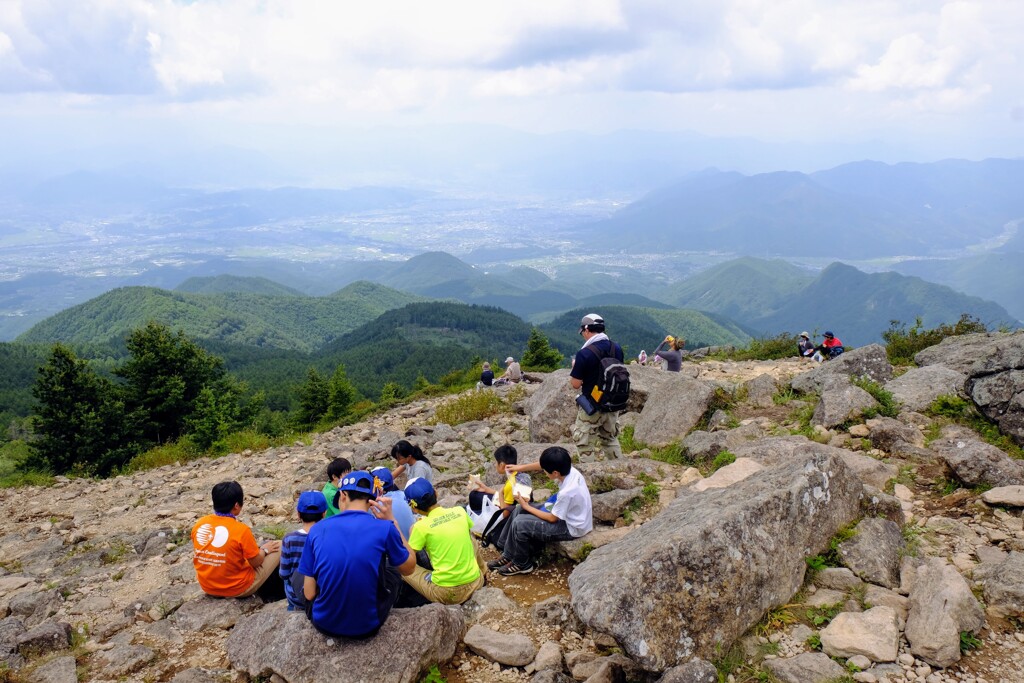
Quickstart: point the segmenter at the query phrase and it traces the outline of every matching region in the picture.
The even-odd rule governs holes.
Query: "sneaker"
[[[532,573],[536,567],[532,563],[521,566],[519,566],[513,563],[510,563],[498,570],[498,573],[504,576],[513,576],[515,575]]]
[[[490,561],[486,565],[489,570],[497,570],[502,568],[511,563],[511,560],[508,560],[503,557],[499,557],[498,559]]]

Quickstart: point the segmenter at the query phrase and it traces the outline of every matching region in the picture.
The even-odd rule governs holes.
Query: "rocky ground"
[[[242,519],[266,539],[293,527],[293,501],[301,490],[321,487],[326,462],[340,454],[361,467],[390,463],[389,447],[401,437],[422,444],[435,466],[443,505],[462,501],[470,472],[496,481],[490,454],[503,442],[516,444],[523,461],[535,460],[546,445],[567,442],[573,400],[562,370],[531,386],[512,412],[460,425],[431,424],[435,407],[450,397],[418,402],[289,447],[208,459],[103,481],[59,479],[53,487],[0,491],[0,651],[7,681],[71,681],[420,680],[437,666],[435,681],[718,681],[712,659],[732,680],[1008,683],[1024,682],[1024,465],[964,427],[922,412],[939,394],[958,394],[997,414],[1005,433],[1017,429],[1024,336],[979,335],[934,349],[911,371],[895,376],[879,347],[865,347],[817,369],[801,360],[685,363],[681,375],[635,367],[633,402],[622,418],[644,448],[619,461],[580,463],[593,491],[598,528],[587,537],[557,548],[534,575],[495,577],[463,607],[396,611],[375,641],[356,645],[325,640],[277,603],[205,599],[195,585],[188,532],[208,507],[210,488],[219,480],[238,479],[247,493]],[[862,416],[878,407],[870,393],[848,381],[850,375],[869,376],[903,404],[896,418]],[[651,459],[671,457],[679,440],[686,446],[687,463]]]

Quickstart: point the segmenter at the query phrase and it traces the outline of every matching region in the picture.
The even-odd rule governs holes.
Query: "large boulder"
[[[328,638],[317,632],[303,613],[286,611],[283,607],[267,607],[239,621],[225,642],[226,654],[233,667],[254,677],[275,674],[292,683],[315,683],[328,680],[343,683],[361,683],[365,681],[394,681],[398,683],[414,683],[432,666],[446,662],[453,656],[464,629],[464,620],[461,608],[431,604],[416,609],[394,609],[376,636],[365,640]],[[410,624],[429,624],[429,628],[409,628]],[[267,643],[276,643],[275,647],[267,647]]]
[[[929,407],[940,395],[966,396],[965,389],[967,377],[964,373],[939,365],[934,365],[912,369],[886,383],[884,387],[907,410],[922,411]]]
[[[502,633],[479,624],[471,627],[464,637],[464,643],[472,651],[490,661],[509,666],[522,667],[532,662],[537,654],[537,648],[529,637],[519,634]]]
[[[569,370],[563,369],[548,374],[542,383],[526,401],[526,410],[529,420],[530,441],[555,443],[570,440],[572,425],[575,419],[576,408],[575,399],[578,392],[569,385]]]
[[[877,606],[860,613],[846,612],[837,615],[820,634],[823,652],[830,656],[848,658],[860,655],[866,656],[873,662],[895,662],[898,653],[899,633],[897,614],[893,608],[886,606]]]
[[[682,444],[693,459],[711,461],[723,450],[733,451],[738,447],[760,438],[764,436],[764,429],[755,422],[749,422],[733,429],[710,432],[702,430],[695,430],[683,439]]]
[[[796,376],[791,381],[792,388],[803,393],[820,393],[825,387],[835,384],[837,379],[847,379],[853,377],[866,377],[880,384],[885,384],[892,378],[893,372],[884,347],[877,343],[845,352],[837,358],[823,363],[814,369]]]
[[[899,525],[887,519],[875,518],[867,518],[858,523],[853,536],[839,544],[838,552],[844,564],[865,581],[892,589],[900,586],[900,563],[906,544]]]
[[[781,437],[768,437],[736,447],[733,451],[737,458],[749,458],[767,467],[786,463],[814,454],[825,456],[830,455],[843,459],[846,465],[852,469],[863,483],[879,489],[884,489],[889,480],[898,475],[898,468],[865,455],[827,445],[814,442],[803,436],[796,435]]]
[[[824,653],[803,653],[791,658],[782,658],[766,660],[763,666],[781,683],[826,683],[839,680],[848,672],[844,668]]]
[[[812,425],[819,425],[828,429],[835,427],[849,420],[859,418],[864,411],[878,405],[874,398],[866,391],[859,387],[847,384],[824,389],[812,415],[811,421]]]
[[[763,471],[725,489],[681,493],[661,514],[620,540],[596,550],[569,577],[574,612],[592,629],[612,636],[645,670],[660,671],[696,656],[709,658],[726,649],[769,609],[786,603],[802,584],[806,566],[804,558],[823,549],[836,530],[856,518],[862,486],[840,457],[814,454]]]
[[[910,645],[911,653],[934,667],[947,667],[960,660],[960,633],[965,632],[978,633],[985,624],[984,612],[963,577],[942,558],[928,558],[917,568],[909,597],[909,612],[906,624],[905,635]]]
[[[989,375],[971,377],[967,383],[967,391],[976,405],[984,415],[998,424],[1000,431],[1007,434],[1020,444],[1024,444],[1024,368],[1015,368]],[[1018,361],[1024,366],[1024,356]]]
[[[1006,559],[997,563],[983,564],[974,570],[974,578],[981,581],[984,592],[984,598],[990,614],[1003,619],[1024,619],[1024,553],[1011,552]]]
[[[998,487],[1024,484],[1024,462],[1013,459],[999,448],[978,440],[970,439],[942,439],[931,444],[930,448],[944,461],[953,475],[967,487],[984,486]]]
[[[675,381],[670,383],[661,383],[653,388],[636,423],[634,434],[636,440],[654,446],[661,446],[681,440],[697,424],[707,411],[715,394],[714,386],[704,381],[678,376]]]

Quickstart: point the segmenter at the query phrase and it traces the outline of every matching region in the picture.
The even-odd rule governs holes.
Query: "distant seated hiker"
[[[666,370],[670,372],[681,372],[682,355],[681,351],[685,344],[685,339],[673,337],[669,334],[652,353],[653,358],[664,360]]]
[[[520,365],[512,356],[505,359],[506,371],[502,377],[494,380],[493,385],[499,385],[512,384],[521,382],[523,377]]]
[[[415,517],[404,492],[396,487],[390,470],[385,467],[377,467],[370,471],[374,479],[374,487],[375,495],[379,498],[383,496],[393,499],[392,511],[403,537],[408,540],[411,528],[415,520]]]
[[[525,472],[513,473],[508,470],[508,466],[517,464],[518,456],[516,448],[506,443],[495,450],[494,457],[498,474],[506,478],[500,492],[481,483],[469,495],[469,508],[478,514],[483,510],[484,499],[494,497],[499,508],[488,522],[482,535],[481,544],[485,546],[497,541],[506,522],[517,502],[514,493],[516,486],[532,490],[531,476]]]
[[[413,525],[409,541],[410,548],[417,552],[425,550],[432,566],[430,570],[417,565],[410,574],[402,579],[419,594],[431,601],[451,605],[464,603],[485,581],[483,567],[470,532],[473,522],[463,507],[443,508],[437,504],[436,492],[430,482],[423,479],[413,479],[405,486],[405,494],[414,508],[423,516]]]
[[[283,583],[289,611],[305,611],[306,602],[303,592],[304,576],[297,570],[309,530],[316,523],[323,519],[327,508],[327,504],[324,494],[318,491],[304,491],[299,496],[296,506],[297,515],[302,523],[302,527],[285,535],[281,542],[281,554],[279,574]]]
[[[425,456],[420,448],[405,440],[400,440],[391,448],[391,456],[397,461],[397,467],[391,470],[393,478],[396,478],[406,472],[408,479],[420,477],[433,483],[433,471],[429,459]]]
[[[645,350],[641,350],[640,354],[638,355],[637,362],[641,365],[646,365],[648,358],[647,354]]]
[[[554,446],[543,450],[539,462],[523,465],[508,465],[507,470],[516,472],[529,471],[544,471],[558,486],[558,492],[547,503],[535,506],[523,496],[518,497],[519,505],[514,509],[503,530],[498,544],[502,549],[502,557],[486,566],[505,576],[531,573],[536,567],[535,560],[531,555],[537,547],[546,543],[571,540],[588,534],[593,529],[592,501],[585,479],[578,469],[572,466],[570,454],[563,447]]]
[[[415,566],[415,555],[404,540],[392,513],[392,498],[374,499],[373,478],[367,471],[354,471],[342,478],[339,486],[341,513],[314,525],[309,531],[298,569],[305,576],[303,592],[307,602],[306,613],[315,627],[326,635],[337,637],[366,638],[374,636],[386,620],[400,592],[401,576],[413,574]]]
[[[250,528],[236,519],[242,509],[244,493],[241,485],[236,480],[217,483],[212,490],[213,514],[200,518],[192,530],[191,536],[194,549],[193,561],[200,586],[204,593],[218,597],[248,597],[257,593],[271,577],[277,577],[281,545],[280,541],[268,541],[259,547]],[[279,591],[281,587],[274,578],[276,588],[268,585],[268,594]]]
[[[322,491],[327,503],[326,517],[330,517],[340,513],[337,504],[338,483],[343,476],[353,469],[348,459],[339,457],[332,460],[327,469],[327,481]]]
[[[844,348],[842,342],[830,331],[825,331],[823,342],[816,350],[812,358],[819,363],[825,360],[833,359],[844,353]]]
[[[800,333],[800,336],[798,342],[798,355],[805,358],[811,358],[815,351],[814,343],[810,340],[808,332],[805,331]]]
[[[480,378],[476,386],[478,390],[487,387],[493,386],[494,378],[494,374],[488,362],[484,362],[482,366],[482,370]]]

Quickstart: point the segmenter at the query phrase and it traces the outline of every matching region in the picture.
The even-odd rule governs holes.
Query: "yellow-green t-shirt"
[[[433,566],[432,583],[438,586],[447,587],[459,586],[473,582],[480,576],[480,570],[475,557],[475,550],[470,531],[473,524],[464,508],[459,507],[451,508],[436,507],[413,525],[410,532],[409,544],[412,549],[418,551],[425,548]]]

